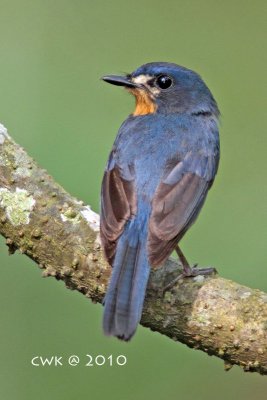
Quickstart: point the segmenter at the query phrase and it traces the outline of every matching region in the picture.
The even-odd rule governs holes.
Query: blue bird
[[[115,85],[124,87],[135,96],[136,104],[134,112],[125,120],[120,128],[108,160],[102,183],[101,200],[100,234],[105,255],[109,263],[113,268],[111,278],[104,302],[103,330],[105,334],[115,336],[122,340],[129,341],[134,334],[141,317],[147,284],[151,268],[159,267],[175,249],[183,267],[183,273],[179,277],[211,273],[213,269],[191,268],[180,248],[178,243],[196,219],[203,205],[216,174],[219,161],[218,107],[210,91],[199,75],[191,70],[172,63],[154,62],[141,66],[131,74],[124,76],[104,76],[102,80]]]

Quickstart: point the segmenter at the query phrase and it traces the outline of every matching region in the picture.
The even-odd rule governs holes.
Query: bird
[[[199,268],[190,266],[179,245],[180,240],[195,221],[205,201],[208,192],[213,183],[218,168],[220,153],[219,130],[219,109],[211,92],[198,73],[187,68],[169,62],[152,62],[143,65],[130,74],[102,76],[102,80],[113,85],[122,86],[135,97],[135,109],[121,125],[109,156],[102,181],[101,192],[100,235],[105,257],[112,268],[111,277],[104,300],[103,329],[105,335],[114,336],[123,341],[129,341],[135,333],[141,318],[145,295],[151,269],[160,267],[175,249],[183,268],[175,281],[180,278],[212,273],[213,268]]]

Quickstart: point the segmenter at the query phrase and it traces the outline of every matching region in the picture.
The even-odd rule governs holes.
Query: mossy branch
[[[61,187],[27,155],[25,151],[11,139],[4,127],[0,124],[0,232],[4,237],[11,253],[18,249],[22,253],[26,254],[36,262],[43,271],[42,276],[53,276],[64,281],[68,288],[77,290],[95,302],[101,302],[106,290],[111,270],[104,259],[99,240],[99,217],[90,208],[74,198]],[[179,266],[174,260],[168,260],[162,268],[151,273],[141,324],[153,330],[159,332],[187,345],[223,359],[227,370],[234,364],[242,366],[245,371],[255,371],[262,374],[267,374],[267,294],[238,284],[217,276],[188,278],[181,281],[163,296],[161,292],[162,287],[177,273]]]

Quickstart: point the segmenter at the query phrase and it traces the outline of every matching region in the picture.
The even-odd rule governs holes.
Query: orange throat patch
[[[132,115],[137,116],[151,114],[156,112],[157,107],[155,103],[148,93],[144,90],[140,89],[128,89],[130,93],[131,93],[135,96],[136,102],[136,106],[134,111]]]

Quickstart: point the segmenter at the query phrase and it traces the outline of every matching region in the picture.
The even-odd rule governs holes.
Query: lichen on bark
[[[34,198],[30,195],[28,191],[24,189],[21,189],[17,187],[15,191],[11,191],[6,188],[0,188],[0,204],[1,208],[5,210],[6,215],[11,224],[15,226],[24,225],[28,224],[30,220],[29,217],[32,210],[34,206],[35,202]]]

